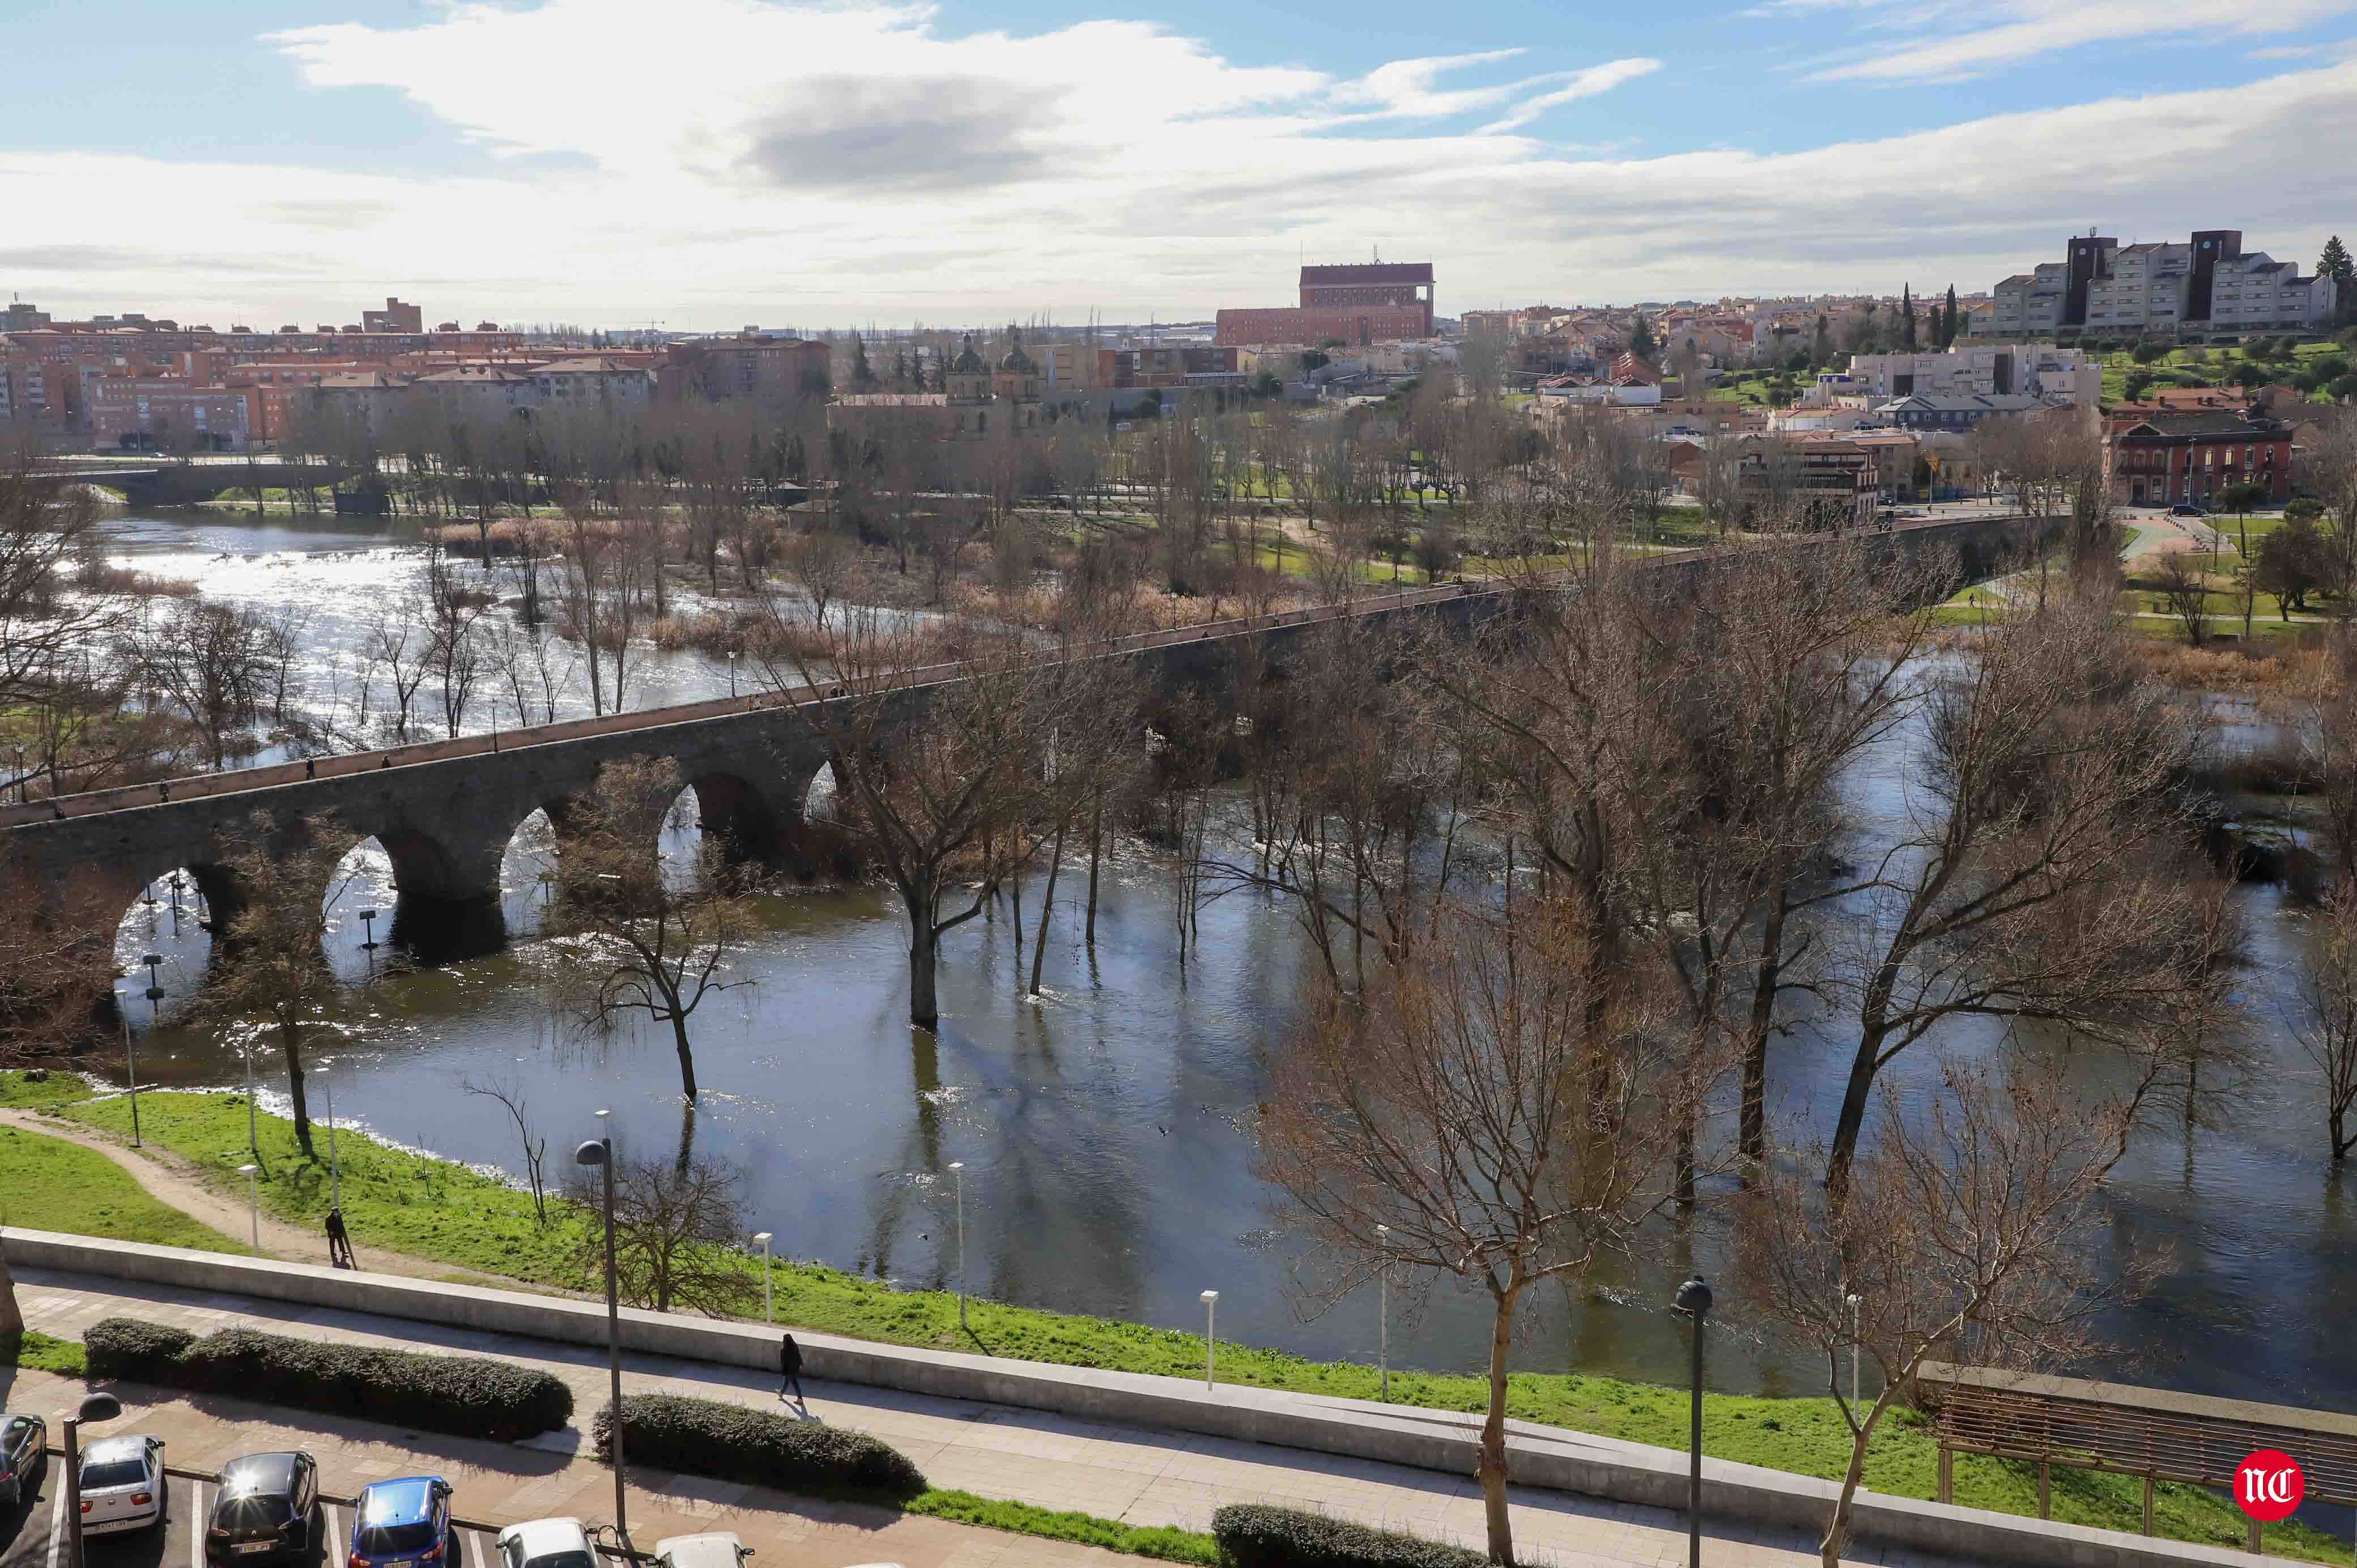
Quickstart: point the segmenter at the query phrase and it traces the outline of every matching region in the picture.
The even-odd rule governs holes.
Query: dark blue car
[[[347,1568],[457,1568],[451,1523],[452,1486],[440,1477],[414,1477],[371,1483],[356,1498]]]

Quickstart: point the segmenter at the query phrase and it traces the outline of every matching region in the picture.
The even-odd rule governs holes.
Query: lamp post
[[[962,1331],[967,1328],[965,1246],[963,1197],[963,1161],[951,1162],[949,1168],[956,1179],[956,1209],[958,1249],[957,1264],[957,1282],[960,1324]]]
[[[259,1161],[258,1140],[258,1124],[255,1108],[255,1091],[253,1073],[253,1045],[250,1037],[241,1047],[245,1071],[245,1094],[249,1113],[249,1152]]]
[[[1212,1389],[1216,1339],[1214,1331],[1216,1301],[1220,1293],[1215,1289],[1206,1289],[1200,1293],[1200,1298],[1206,1307],[1207,1317],[1206,1338],[1206,1391]]]
[[[364,925],[364,940],[361,947],[365,956],[368,974],[372,978],[373,971],[373,952],[380,947],[373,938],[372,923],[378,913],[375,908],[366,908],[357,911]]]
[[[67,1418],[62,1423],[65,1488],[63,1506],[70,1534],[70,1561],[68,1568],[81,1568],[83,1558],[83,1538],[79,1485],[79,1428],[82,1423],[110,1421],[121,1415],[121,1403],[113,1394],[94,1393],[83,1397],[74,1416]]]
[[[615,1489],[616,1534],[627,1551],[630,1545],[626,1520],[624,1427],[619,1336],[619,1303],[614,1218],[614,1184],[613,1159],[608,1110],[596,1112],[602,1130],[599,1138],[578,1144],[575,1157],[577,1165],[599,1167],[602,1176],[607,1297],[608,1318],[610,1394],[609,1444]]]
[[[757,1232],[753,1239],[762,1247],[765,1322],[774,1325],[771,1288],[770,1256],[771,1231]]]
[[[340,1176],[335,1117],[332,1103],[332,1069],[335,1064],[333,1057],[321,1059],[317,1069],[323,1091],[330,1146],[331,1183],[332,1193],[331,1205],[336,1210],[340,1211]]]
[[[1390,1229],[1387,1225],[1378,1224],[1375,1230],[1383,1253],[1379,1275],[1379,1337],[1380,1400],[1388,1401],[1388,1304],[1387,1299],[1389,1262],[1388,1251]]]
[[[1701,1530],[1702,1409],[1705,1325],[1714,1296],[1701,1274],[1694,1274],[1676,1290],[1674,1305],[1689,1316],[1692,1321],[1692,1376],[1690,1433],[1690,1468],[1688,1496],[1689,1532],[1689,1568],[1699,1568]]]
[[[259,1231],[258,1205],[258,1165],[252,1162],[238,1167],[239,1174],[244,1175],[248,1180],[253,1246],[253,1251],[259,1256],[262,1251]]]
[[[134,1149],[142,1147],[135,1053],[127,1009],[124,1015],[124,1041],[126,1059],[126,1074],[131,1110]],[[145,989],[145,994],[151,1004],[151,1032],[158,1026],[160,1004],[165,993],[160,985],[159,972],[162,955],[151,952],[144,955],[142,961],[150,973],[150,983]]]

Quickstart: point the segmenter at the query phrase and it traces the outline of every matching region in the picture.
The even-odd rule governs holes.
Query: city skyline
[[[2230,221],[2306,267],[2336,222],[2351,181],[2305,151],[2357,137],[2357,0],[2299,0],[2258,16],[2208,3],[2158,9],[2029,0],[1907,11],[1867,0],[1768,0],[1694,16],[1584,18],[1570,35],[1519,0],[1444,16],[1379,5],[1350,29],[1181,5],[1144,19],[1106,5],[1079,21],[1040,7],[679,0],[656,33],[617,0],[552,0],[504,7],[350,0],[330,11],[273,3],[242,8],[237,30],[138,3],[102,18],[40,5],[20,28],[28,67],[16,135],[0,153],[0,285],[64,317],[141,308],[221,326],[347,320],[362,301],[397,293],[440,317],[711,331],[758,322],[817,328],[1032,317],[1189,319],[1281,295],[1300,262],[1431,259],[1439,314],[1544,299],[1622,302],[1751,293],[1984,291],[2093,222],[2129,242],[2181,236],[2195,221]],[[2232,168],[2232,195],[2187,174]]]

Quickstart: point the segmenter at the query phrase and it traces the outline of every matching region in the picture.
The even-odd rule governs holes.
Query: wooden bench
[[[2040,1518],[2050,1517],[2050,1470],[2054,1466],[2142,1477],[2144,1534],[2153,1534],[2155,1482],[2164,1480],[2225,1489],[2231,1494],[2238,1464],[2253,1450],[2277,1449],[2294,1457],[2304,1470],[2306,1499],[2357,1504],[2357,1417],[2298,1408],[2155,1390],[2131,1385],[1925,1362],[1917,1375],[1924,1404],[1936,1408],[1937,1499],[1952,1503],[1953,1455],[1975,1454],[2036,1464]],[[2252,1519],[2248,1530],[2248,1550],[2261,1551],[2261,1523]]]

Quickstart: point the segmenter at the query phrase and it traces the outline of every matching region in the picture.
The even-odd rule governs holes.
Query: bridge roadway
[[[496,945],[500,861],[514,830],[536,809],[561,820],[565,802],[587,792],[603,762],[634,755],[671,757],[696,794],[705,829],[725,833],[741,852],[792,865],[799,855],[809,787],[825,760],[816,726],[793,711],[841,700],[831,692],[807,686],[599,717],[73,794],[0,808],[0,841],[40,886],[61,892],[70,878],[127,906],[155,878],[186,866],[216,908],[234,908],[236,893],[219,864],[225,840],[244,833],[258,811],[266,840],[291,846],[304,816],[330,814],[357,837],[374,835],[388,852],[400,897],[397,939],[439,949],[426,927],[451,919],[472,933],[452,939],[457,950]],[[1326,607],[1109,639],[1074,650],[1074,657],[1144,655],[1165,687],[1189,683],[1217,692],[1239,637],[1271,633],[1282,647],[1308,628],[1343,618],[1437,614],[1468,624],[1501,607],[1509,589],[1492,581],[1405,590]],[[1909,522],[1867,536],[1905,555],[1952,547],[1975,576],[2019,542],[2013,517]],[[928,689],[960,678],[954,664],[902,671],[888,684],[920,709]],[[1640,557],[1648,570],[1698,566],[1703,551]]]
[[[95,484],[122,492],[127,503],[135,506],[188,505],[215,498],[224,492],[257,488],[330,489],[352,471],[346,465],[226,460],[186,463],[167,462],[45,470],[36,477],[59,484]]]

